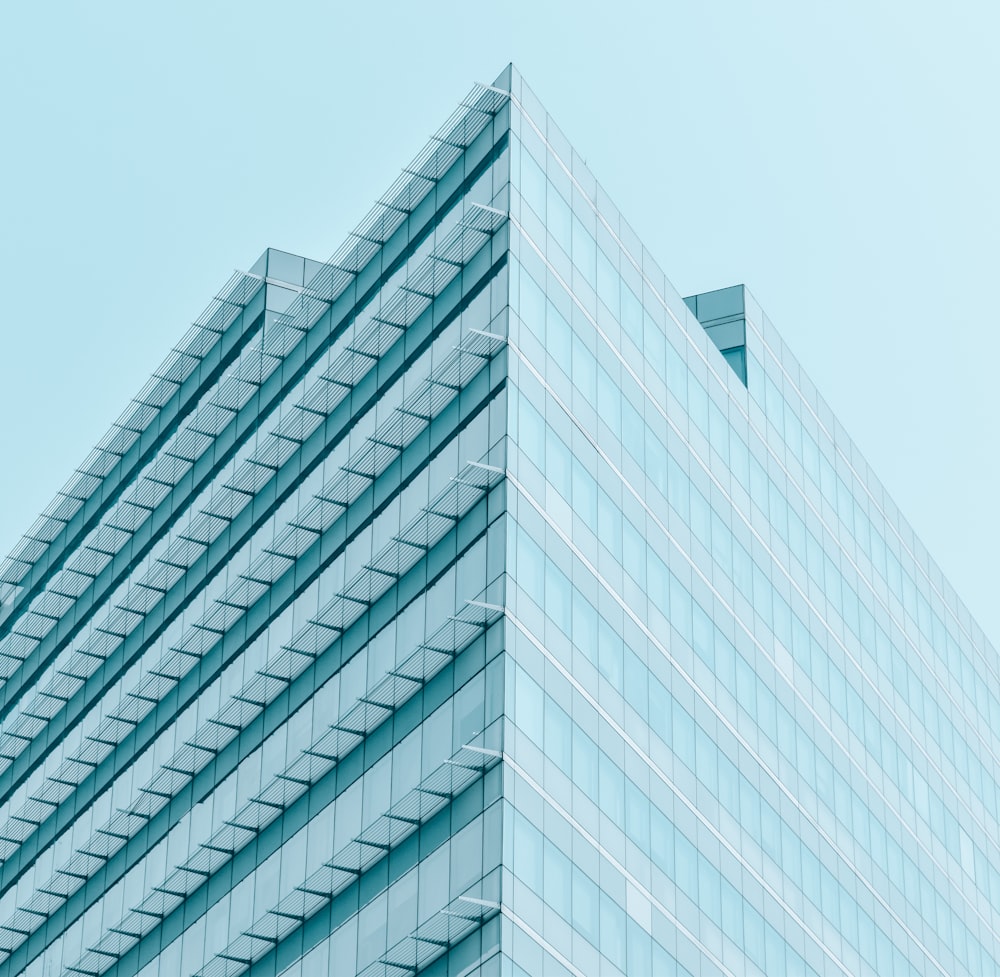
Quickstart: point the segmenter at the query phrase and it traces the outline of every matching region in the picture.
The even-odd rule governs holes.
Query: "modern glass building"
[[[328,263],[271,251],[227,284],[0,569],[0,974],[174,975],[553,975],[982,975],[1000,972],[1000,831],[998,825],[1000,670],[996,654],[743,286],[681,299],[512,67],[492,85],[477,87]]]

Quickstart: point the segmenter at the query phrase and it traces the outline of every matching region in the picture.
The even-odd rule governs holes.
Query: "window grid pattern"
[[[981,974],[1000,966],[1000,672],[992,649],[743,285],[681,299],[513,67],[471,93],[329,262],[269,251],[247,272],[233,277],[0,570],[0,970],[42,977],[54,971],[112,977],[321,973],[469,975]]]
[[[319,537],[358,493],[371,485],[369,478],[384,470],[391,459],[397,456],[387,430],[378,442],[372,441],[344,466],[297,519],[264,550],[259,558],[238,578],[233,587],[221,594],[206,616],[170,648],[166,656],[150,669],[138,688],[128,694],[126,707],[115,701],[112,713],[84,742],[80,755],[67,759],[49,780],[49,793],[34,794],[27,807],[15,812],[13,828],[22,832],[17,839],[23,844],[29,831],[40,826],[41,819],[69,797],[74,784],[109,757],[116,741],[133,733],[153,708],[183,677],[185,664],[204,670],[204,659],[253,603],[259,603],[283,574],[287,574],[304,557],[306,548],[316,546]],[[455,380],[460,385],[498,348],[496,339],[473,332],[468,345],[447,353],[441,364],[392,415],[397,422],[390,435],[398,439],[402,431],[401,448],[407,444],[423,422],[418,417],[434,415]],[[120,774],[124,762],[117,755],[109,766]],[[377,450],[376,465],[369,472],[373,458],[372,444]],[[324,500],[341,499],[339,507]]]
[[[526,88],[515,77],[512,131],[512,347],[510,571],[517,585],[507,601],[529,641],[514,642],[509,652],[532,676],[525,706],[515,697],[507,709],[518,727],[515,761],[546,801],[525,800],[525,823],[542,832],[531,845],[553,838],[548,811],[567,811],[601,854],[627,866],[626,917],[608,938],[594,930],[581,951],[572,875],[587,858],[577,836],[560,845],[573,872],[552,871],[566,937],[544,942],[582,972],[676,972],[666,964],[650,969],[647,939],[664,935],[678,972],[975,973],[996,970],[998,952],[997,746],[995,658],[745,289],[747,388],[736,376]],[[514,840],[514,883],[548,893],[537,853],[519,858]],[[624,786],[600,791],[602,763]],[[624,934],[637,918],[646,934],[631,948]],[[608,887],[604,862],[590,876]]]
[[[336,931],[345,907],[353,905],[358,969],[463,958],[498,909],[503,606],[508,97],[478,85],[334,257],[323,264],[272,251],[232,283],[197,325],[203,364],[172,359],[141,396],[147,414],[134,410],[99,447],[103,481],[76,495],[5,563],[0,642],[8,667],[0,741],[0,820],[5,854],[0,872],[0,965],[13,974],[200,972],[214,960],[239,971],[285,966]],[[381,906],[405,891],[413,922],[404,932],[371,905],[357,913],[358,890]],[[421,866],[455,849],[458,862],[443,886]],[[323,882],[325,900],[304,892]]]

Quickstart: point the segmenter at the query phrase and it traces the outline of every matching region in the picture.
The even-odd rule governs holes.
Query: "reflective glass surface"
[[[512,955],[525,973],[548,972],[551,957],[572,974],[975,974],[996,972],[1000,852],[997,825],[997,657],[742,285],[681,300],[525,85],[514,75],[512,123],[509,529],[507,736],[505,867],[513,925],[532,947]]]
[[[994,652],[744,286],[680,298],[518,74],[510,67],[491,85],[477,86],[328,263],[272,251],[228,283],[0,569],[0,969],[12,974],[357,974],[502,975],[987,974],[999,970],[1000,843],[997,779],[1000,677]]]

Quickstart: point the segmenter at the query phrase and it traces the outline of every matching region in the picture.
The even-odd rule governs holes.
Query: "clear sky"
[[[470,88],[513,60],[682,294],[746,282],[991,639],[1000,644],[997,556],[1000,550],[996,311],[1000,231],[1000,129],[998,121],[1000,5],[995,0],[806,2],[791,0],[444,3],[176,2],[157,4],[67,2],[7,5],[0,40],[0,551],[7,552],[234,269],[247,269],[266,245],[325,259]]]

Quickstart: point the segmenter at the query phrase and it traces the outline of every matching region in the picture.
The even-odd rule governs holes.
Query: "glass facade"
[[[501,975],[986,974],[1000,970],[1000,840],[997,786],[1000,673],[995,653],[743,286],[680,298],[516,72],[511,68],[473,91],[328,263],[271,251],[222,290],[0,570],[0,973],[117,975]]]

